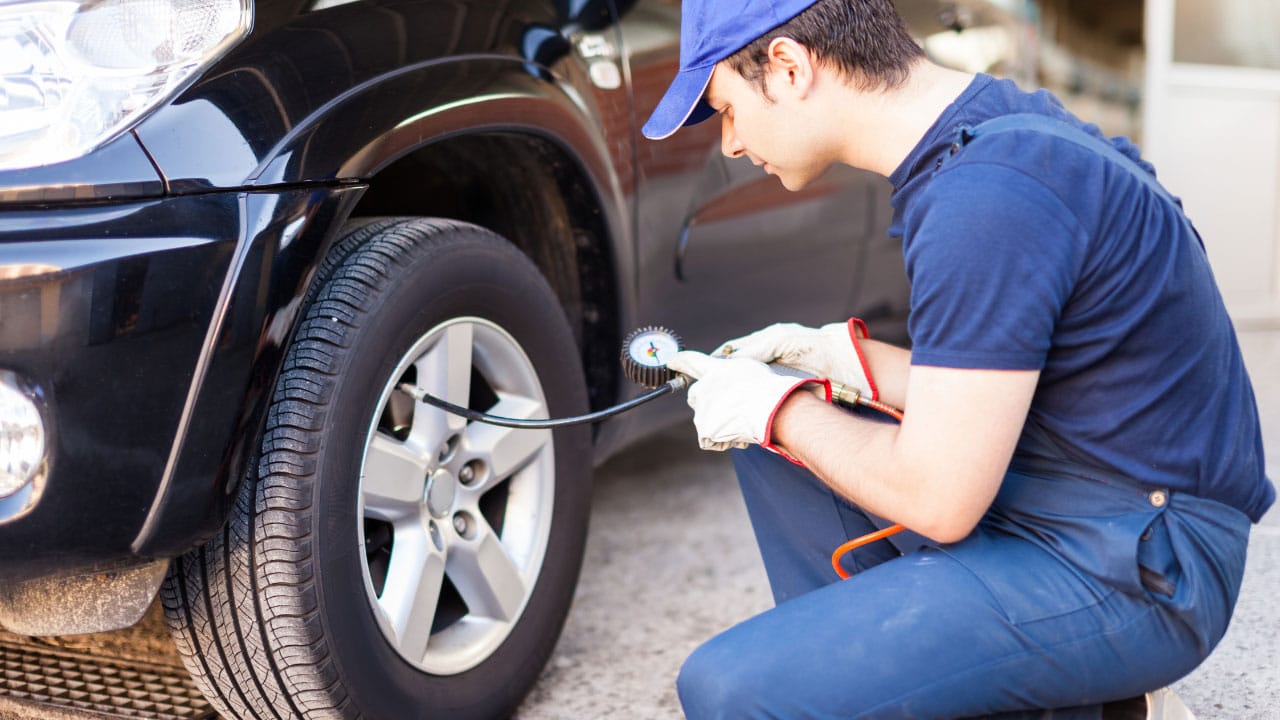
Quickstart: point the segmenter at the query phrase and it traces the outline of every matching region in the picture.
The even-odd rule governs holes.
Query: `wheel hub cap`
[[[454,475],[447,468],[439,468],[428,476],[424,491],[424,499],[428,512],[437,519],[444,518],[452,510],[457,492],[458,483]]]

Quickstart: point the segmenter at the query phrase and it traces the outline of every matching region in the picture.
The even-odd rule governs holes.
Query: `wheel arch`
[[[634,241],[626,187],[631,187],[632,145],[605,137],[603,127],[629,127],[630,118],[605,118],[590,94],[537,66],[507,56],[472,56],[426,61],[361,84],[336,97],[282,137],[249,177],[250,184],[273,184],[320,177],[364,182],[369,186],[352,217],[379,215],[432,216],[467,221],[490,229],[516,244],[540,267],[560,297],[580,346],[592,409],[599,409],[616,401],[619,376],[616,360],[619,320],[634,292]]]
[[[422,146],[390,162],[368,179],[368,188],[351,217],[388,215],[442,217],[469,222],[490,229],[513,243],[535,262],[556,292],[573,328],[587,380],[590,405],[595,410],[613,403],[617,392],[618,372],[616,358],[620,312],[619,249],[603,212],[598,194],[574,154],[548,137],[531,131],[491,130],[455,134]]]

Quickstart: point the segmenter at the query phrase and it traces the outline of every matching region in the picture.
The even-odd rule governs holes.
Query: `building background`
[[[1171,192],[1180,197],[1204,238],[1225,300],[1238,328],[1280,328],[1280,65],[1280,0],[959,0],[943,8],[955,30],[924,38],[926,48],[932,56],[969,69],[1013,76],[1026,86],[1052,89],[1078,116],[1099,125],[1108,134],[1129,136],[1139,143]]]

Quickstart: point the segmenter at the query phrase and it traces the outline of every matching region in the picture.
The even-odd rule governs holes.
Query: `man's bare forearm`
[[[887,343],[871,339],[863,339],[859,342],[871,376],[879,392],[879,400],[898,408],[904,408],[907,382],[910,370],[910,351]]]
[[[939,540],[951,540],[949,528],[937,526],[940,520],[949,520],[941,511],[932,507],[932,496],[925,487],[926,483],[913,480],[915,469],[897,457],[897,444],[900,432],[899,426],[858,417],[826,403],[809,393],[795,393],[779,410],[774,419],[773,438],[775,443],[800,460],[829,487],[861,508]],[[969,530],[962,527],[961,536]]]
[[[834,490],[862,508],[942,542],[960,540],[976,525],[996,494],[1021,431],[1038,376],[1036,372],[907,367],[909,408],[901,425],[872,421],[828,404],[809,393],[795,393],[780,406],[772,423],[772,441],[800,460]]]

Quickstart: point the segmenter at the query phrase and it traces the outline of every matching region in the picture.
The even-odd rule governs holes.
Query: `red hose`
[[[893,526],[854,538],[842,544],[834,550],[831,559],[832,566],[837,575],[842,579],[848,579],[851,575],[841,567],[840,560],[845,554],[855,549],[879,540],[884,539],[905,529],[900,523]],[[882,402],[865,398],[859,396],[857,400],[858,404],[871,408],[890,416],[899,422],[903,421],[903,414],[900,410]]]

